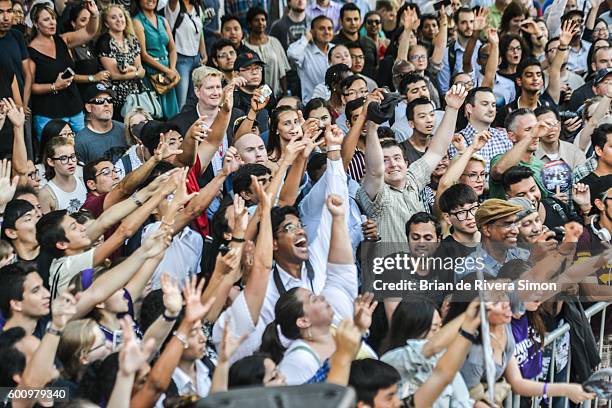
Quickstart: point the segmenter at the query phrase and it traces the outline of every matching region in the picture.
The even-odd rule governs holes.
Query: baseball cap
[[[238,70],[242,68],[245,68],[253,64],[259,64],[263,66],[265,64],[256,53],[252,52],[245,52],[238,55],[236,60],[234,64],[234,70]]]
[[[95,98],[100,94],[105,93],[109,95],[113,98],[116,96],[115,92],[111,88],[107,86],[103,83],[99,82],[100,83],[95,83],[88,86],[83,92],[83,101],[86,103]]]
[[[597,85],[605,79],[608,75],[612,74],[612,68],[602,68],[596,72],[593,82],[594,85]]]

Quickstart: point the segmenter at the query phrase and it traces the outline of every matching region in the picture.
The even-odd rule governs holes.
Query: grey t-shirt
[[[460,372],[469,390],[481,382],[486,382],[484,363],[484,353],[482,345],[473,344]],[[515,342],[510,324],[506,324],[506,329],[507,343],[502,358],[502,365],[495,364],[495,379],[496,381],[500,379],[505,371],[509,361],[514,355]]]
[[[85,164],[102,157],[109,149],[117,147],[127,147],[124,132],[124,125],[116,121],[112,121],[113,127],[109,132],[103,133],[98,133],[93,131],[87,127],[77,133],[75,140],[76,146],[75,148],[78,159]]]

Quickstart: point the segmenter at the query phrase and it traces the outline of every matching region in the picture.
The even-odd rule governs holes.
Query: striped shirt
[[[360,183],[365,174],[365,153],[359,149],[356,149],[353,158],[350,160],[347,171],[347,174],[357,182]]]

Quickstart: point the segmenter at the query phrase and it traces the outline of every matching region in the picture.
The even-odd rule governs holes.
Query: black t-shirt
[[[377,55],[377,49],[376,45],[373,40],[368,37],[360,36],[358,41],[362,48],[364,53],[364,58],[365,58],[363,71],[362,74],[371,78],[375,78],[376,76],[377,64],[378,60]],[[344,35],[346,34],[341,31],[333,38],[332,42],[336,45],[341,44],[346,44],[352,41]]]
[[[569,207],[561,201],[553,197],[549,197],[542,200],[540,205],[543,205],[546,211],[546,217],[544,221],[544,225],[551,229],[554,228],[564,226],[566,223],[574,218],[570,211]]]
[[[0,100],[3,98],[13,98],[11,85],[15,76],[10,65],[1,60],[0,65]],[[6,158],[12,153],[13,137],[13,125],[7,117],[0,131],[0,139],[3,143],[0,143],[0,158]]]
[[[513,111],[518,109],[518,96],[511,104],[505,105],[502,109],[498,110],[494,123],[494,127],[504,127],[504,122],[508,114]],[[546,106],[556,108],[557,105],[549,94],[548,91],[544,91],[538,98],[538,107],[542,106]],[[520,88],[519,90],[519,97],[520,95]]]
[[[419,151],[410,143],[410,139],[408,139],[400,143],[400,147],[404,152],[405,156],[408,161],[408,163],[413,163],[421,158],[424,154],[424,152]]]
[[[308,29],[308,26],[305,18],[300,22],[295,22],[290,19],[288,15],[284,15],[281,19],[276,21],[272,26],[270,31],[270,35],[278,39],[281,43],[284,49],[287,50],[290,44],[300,39]]]
[[[587,175],[587,176],[580,180],[580,183],[586,184],[590,186],[591,191],[594,191],[594,185],[603,182],[605,185],[612,186],[612,175],[598,176],[596,173],[592,172]],[[592,204],[595,198],[596,197],[591,197]]]
[[[0,63],[3,67],[8,65],[17,78],[21,92],[23,93],[24,79],[22,62],[30,57],[29,55],[25,41],[22,33],[15,29],[11,29],[5,36],[0,38]]]
[[[445,257],[458,258],[466,257],[474,251],[475,247],[467,246],[457,240],[451,234],[442,240],[442,244],[438,251],[437,250],[436,256],[441,255]]]
[[[244,92],[241,88],[236,88],[234,92],[234,108],[243,112],[249,112],[251,106],[251,102],[252,94]],[[270,95],[270,100],[266,108],[267,109],[263,109],[257,114],[256,119],[259,125],[259,130],[263,133],[267,131],[269,127],[269,119],[271,110],[275,108],[276,102],[274,95]]]

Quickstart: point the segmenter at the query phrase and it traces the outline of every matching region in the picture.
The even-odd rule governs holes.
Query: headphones
[[[610,243],[612,240],[612,235],[609,230],[605,228],[597,229],[594,224],[594,223],[599,217],[600,216],[596,215],[592,217],[590,225],[592,230],[601,241]]]

